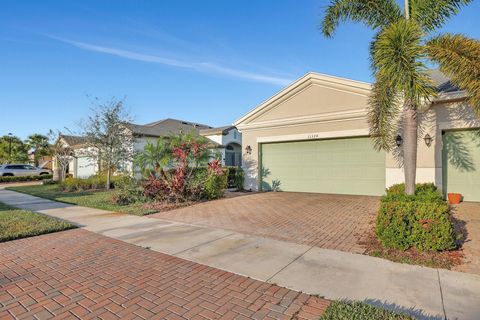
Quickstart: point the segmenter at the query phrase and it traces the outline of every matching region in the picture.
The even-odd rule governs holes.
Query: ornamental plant
[[[169,201],[178,202],[203,199],[203,198],[212,199],[222,196],[226,185],[221,181],[228,179],[220,163],[216,158],[216,153],[212,151],[207,139],[194,133],[181,134],[161,139],[155,143],[147,143],[144,152],[138,155],[137,158],[145,178],[143,185],[145,195],[150,198]]]
[[[405,250],[413,247],[420,251],[440,251],[453,249],[456,247],[454,230],[450,215],[449,207],[433,184],[416,184],[416,195],[406,195],[404,184],[399,184],[391,187],[387,190],[387,194],[381,198],[380,208],[376,224],[376,234],[384,247]]]

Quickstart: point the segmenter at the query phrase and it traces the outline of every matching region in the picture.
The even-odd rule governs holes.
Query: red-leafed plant
[[[221,163],[217,160],[211,160],[216,155],[209,148],[207,139],[196,134],[180,134],[167,138],[161,138],[162,142],[157,142],[157,144],[147,143],[144,152],[137,156],[146,179],[144,183],[145,195],[150,198],[172,201],[182,201],[195,200],[203,198],[211,199],[223,193],[226,186],[221,183],[216,182],[213,177],[224,175]],[[215,187],[221,189],[221,191],[212,192]]]

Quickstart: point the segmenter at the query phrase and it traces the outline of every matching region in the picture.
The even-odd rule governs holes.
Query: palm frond
[[[445,34],[434,38],[428,41],[425,46],[426,50],[430,57],[434,62],[438,63],[440,71],[450,78],[453,84],[466,91],[469,97],[469,102],[476,112],[480,115],[480,41],[456,34],[455,35]]]
[[[423,33],[419,25],[413,20],[400,19],[399,21],[391,24],[378,34],[371,46],[371,64],[373,72],[376,78],[387,79],[391,86],[403,94],[404,98],[417,105],[430,100],[435,94],[433,84],[427,72],[427,68],[424,62],[426,54],[422,44]]]
[[[419,23],[425,31],[430,32],[440,27],[451,17],[457,14],[462,7],[467,5],[473,0],[410,0],[410,17]]]
[[[361,22],[374,29],[376,29],[398,20],[402,15],[401,10],[395,0],[332,0],[326,10],[326,13],[322,21],[321,26],[322,33],[327,37],[332,37],[335,31],[338,26],[339,22],[350,20],[354,22]]]
[[[398,130],[400,107],[400,95],[388,80],[388,79],[381,77],[377,77],[368,100],[367,115],[370,131],[373,143],[375,149],[389,151],[394,147],[394,138]]]

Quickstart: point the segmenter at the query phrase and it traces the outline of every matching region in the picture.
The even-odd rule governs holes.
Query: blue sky
[[[113,96],[120,98],[126,96],[127,107],[137,123],[146,123],[169,117],[199,122],[215,126],[229,124],[297,78],[309,71],[313,71],[370,82],[368,59],[368,46],[372,33],[361,25],[348,24],[341,27],[333,39],[324,39],[318,31],[318,25],[327,1],[318,0],[232,1],[219,0],[200,1],[92,0],[72,1],[27,1],[3,1],[0,13],[0,135],[10,132],[23,138],[34,132],[45,133],[50,129],[75,128],[79,121],[87,116],[91,107],[88,95],[107,100]],[[447,31],[462,33],[480,39],[480,1],[475,1],[444,27]]]

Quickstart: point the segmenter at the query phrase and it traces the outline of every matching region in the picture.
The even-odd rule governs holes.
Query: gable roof
[[[267,111],[276,105],[286,100],[302,90],[306,87],[313,83],[321,84],[328,87],[341,88],[345,91],[349,91],[357,93],[363,92],[369,94],[372,86],[370,83],[344,78],[313,72],[309,72],[285,88],[250,111],[234,122],[234,126],[238,126],[260,114]],[[439,96],[435,101],[442,101],[447,100],[462,99],[466,97],[466,93],[455,86],[447,76],[437,69],[430,69],[428,72],[434,84]]]
[[[62,135],[64,134],[60,135],[60,138],[71,147],[79,146],[87,144],[87,138],[82,136],[66,135]]]
[[[157,121],[143,125],[128,123],[126,125],[135,135],[142,136],[156,137],[173,135],[182,132],[187,133],[192,131],[198,133],[202,129],[208,129],[213,128],[207,125],[175,119],[169,118]]]
[[[310,72],[295,81],[290,85],[283,89],[273,96],[262,103],[234,122],[237,127],[242,124],[269,110],[284,101],[295,95],[313,84],[317,84],[331,88],[363,95],[368,95],[371,89],[371,84],[365,82],[318,73]]]
[[[228,125],[230,126],[224,126],[215,128],[203,129],[202,128],[199,132],[200,135],[208,136],[206,135],[224,135],[228,134],[228,132],[236,127],[232,125]]]

